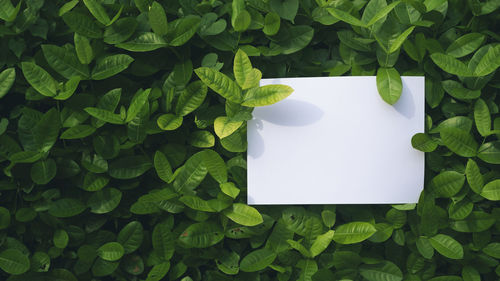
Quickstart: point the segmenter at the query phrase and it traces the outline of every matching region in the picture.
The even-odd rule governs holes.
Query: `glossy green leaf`
[[[402,81],[400,76],[396,69],[392,68],[379,68],[377,72],[376,83],[377,81],[377,88],[380,95],[384,101],[391,105],[395,104],[399,99],[401,95],[402,91]]]
[[[464,254],[463,248],[461,244],[451,237],[447,235],[441,234],[436,235],[436,236],[429,238],[430,243],[435,250],[444,256],[451,259],[462,259]]]
[[[314,257],[320,254],[325,250],[327,249],[334,236],[334,232],[333,230],[329,230],[329,231],[323,234],[318,236],[311,246],[310,250],[312,257]]]
[[[110,212],[114,210],[119,204],[122,197],[122,193],[120,190],[113,188],[104,188],[94,193],[89,197],[87,205],[92,213],[98,214],[102,214]]]
[[[99,1],[95,0],[83,0],[84,3],[87,8],[90,12],[98,21],[104,25],[108,25],[110,23],[110,19],[104,8]]]
[[[92,38],[102,38],[102,31],[99,25],[88,16],[82,13],[73,11],[68,11],[70,12],[65,13],[62,17],[64,21],[74,32],[87,37]]]
[[[441,197],[450,197],[458,193],[462,187],[465,182],[465,178],[463,174],[453,171],[444,171],[432,179],[432,184],[437,195]]]
[[[133,120],[141,111],[144,106],[148,101],[148,98],[150,94],[151,90],[147,89],[148,90],[140,90],[136,93],[132,99],[129,107],[127,111],[127,116],[125,122],[129,122]]]
[[[204,101],[208,91],[207,87],[203,82],[199,81],[195,81],[187,86],[181,94],[177,102],[175,110],[176,110],[176,115],[183,117],[190,113],[199,107]]]
[[[467,163],[466,169],[465,172],[467,181],[469,185],[473,191],[479,194],[483,188],[484,184],[483,176],[481,175],[479,167],[475,161],[471,159],[469,159]]]
[[[494,164],[500,164],[500,141],[495,141],[491,142],[488,142],[483,144],[479,147],[478,154],[478,158],[487,163]]]
[[[107,261],[116,261],[120,259],[124,254],[124,249],[122,245],[120,243],[116,242],[109,242],[105,244],[98,248],[97,252],[98,256]]]
[[[474,76],[464,63],[457,59],[449,55],[440,53],[435,53],[430,56],[434,63],[446,72],[456,75],[461,76],[467,77],[468,76]]]
[[[292,94],[293,90],[291,87],[284,85],[267,85],[260,87],[251,89],[246,92],[243,101],[242,105],[251,107],[262,106],[270,105],[280,101]]]
[[[63,139],[79,139],[84,138],[93,134],[96,130],[97,129],[89,125],[76,125],[76,126],[69,128],[61,134],[60,138]]]
[[[167,41],[169,45],[174,46],[179,46],[183,45],[193,37],[199,26],[201,20],[200,17],[193,15],[188,15],[184,17],[174,21],[169,24],[169,31],[167,35]]]
[[[480,193],[480,195],[489,200],[496,201],[500,200],[500,180],[495,180],[486,184],[483,188]]]
[[[122,43],[116,44],[116,47],[130,51],[135,52],[146,52],[155,50],[161,48],[165,47],[168,45],[162,37],[154,33],[149,32],[145,32],[140,34],[132,40]]]
[[[264,34],[271,36],[277,34],[280,28],[280,19],[279,15],[273,12],[270,12],[266,14],[264,21],[264,25],[263,30]]]
[[[249,226],[254,226],[259,224],[263,222],[262,215],[254,208],[245,204],[238,203],[234,203],[231,207],[227,209],[223,212],[225,216],[237,223],[242,225]]]
[[[163,130],[174,130],[180,127],[183,121],[183,119],[181,116],[177,116],[172,114],[164,114],[160,116],[159,116],[157,120],[158,127],[162,129]]]
[[[262,248],[251,252],[242,259],[240,263],[240,270],[246,272],[255,272],[263,269],[270,265],[277,257],[276,253],[275,253],[270,250],[266,248]]]
[[[113,55],[107,56],[97,60],[96,64],[92,70],[91,76],[93,80],[102,80],[108,78],[117,74],[128,68],[128,67],[134,60],[133,58],[127,55],[123,54]]]
[[[49,214],[55,217],[61,218],[65,218],[75,216],[83,212],[86,208],[84,204],[80,201],[76,199],[70,198],[63,198],[58,200],[51,203],[48,210]]]
[[[212,133],[211,133],[207,131],[196,131],[192,133],[191,133],[189,141],[190,145],[200,148],[209,148],[214,146],[215,144],[215,138]]]
[[[206,67],[201,67],[194,70],[197,75],[201,80],[204,83],[211,89],[223,97],[233,102],[237,103],[241,103],[242,97],[241,90],[238,85],[227,76],[226,75],[216,71],[214,69]]]
[[[140,176],[149,170],[153,166],[150,160],[144,156],[126,156],[115,160],[109,164],[109,168],[108,172],[110,176],[116,179],[132,179]]]
[[[174,234],[170,230],[168,226],[164,223],[160,223],[155,226],[152,235],[152,241],[153,247],[157,255],[163,260],[170,260],[174,252],[175,243],[176,239]]]
[[[62,229],[59,229],[54,232],[53,239],[54,246],[55,246],[62,249],[66,247],[69,241],[69,237],[67,232],[66,231]]]
[[[202,154],[202,158],[204,166],[206,167],[208,172],[218,183],[223,184],[227,182],[228,176],[226,164],[222,158],[218,153],[213,150],[205,150]]]
[[[118,114],[116,114],[107,110],[102,109],[93,107],[88,107],[84,109],[88,114],[100,120],[101,121],[113,124],[124,124],[125,122],[124,118],[123,118]]]
[[[42,184],[47,184],[49,182],[56,176],[57,170],[56,162],[52,159],[48,158],[50,159],[42,160],[41,160],[33,164],[31,168],[30,175],[31,173],[31,179],[37,184],[44,185]]]
[[[14,83],[16,77],[16,73],[14,68],[7,68],[0,73],[0,99],[6,95],[9,91]]]
[[[435,150],[437,148],[438,144],[428,135],[424,133],[417,133],[412,137],[411,142],[412,146],[416,149],[425,152],[431,152]]]
[[[372,224],[364,222],[351,222],[338,226],[335,230],[333,238],[334,241],[340,244],[351,244],[358,243],[367,239],[373,235],[377,230]]]
[[[479,232],[484,231],[490,228],[495,222],[495,218],[490,214],[484,212],[478,211],[473,211],[469,216],[462,220],[450,221],[450,227],[454,230],[460,232]]]
[[[370,281],[379,281],[383,280],[392,281],[398,281],[403,280],[403,274],[401,270],[398,266],[393,263],[389,261],[382,261],[384,262],[374,264],[364,265],[360,266],[360,274],[365,278]]]
[[[440,135],[443,142],[449,149],[455,153],[460,156],[467,157],[471,157],[477,155],[478,145],[474,138],[470,134],[463,130],[456,128],[444,128],[440,130]]]
[[[149,271],[146,281],[160,281],[167,273],[170,268],[170,263],[168,262],[165,262],[157,264]]]
[[[200,248],[206,248],[216,244],[220,242],[224,237],[224,233],[222,228],[217,224],[210,222],[203,222],[201,223],[196,223],[189,226],[181,233],[179,237],[179,241],[183,244],[189,247]]]
[[[478,99],[475,104],[474,107],[474,118],[477,130],[482,136],[486,136],[489,135],[491,128],[491,119],[490,112],[486,103],[482,99]]]
[[[95,55],[89,39],[84,36],[77,33],[75,33],[74,38],[74,42],[76,54],[80,62],[81,63],[85,65],[89,64],[93,60]]]
[[[473,52],[480,47],[483,42],[484,42],[485,36],[479,33],[469,33],[462,36],[455,40],[446,50],[446,54],[450,55],[456,58],[463,57]]]
[[[137,250],[141,246],[143,239],[143,227],[139,221],[132,221],[123,227],[118,234],[117,238],[117,242],[121,244],[124,249],[124,253],[127,254],[131,253]]]
[[[155,34],[162,36],[166,35],[168,31],[168,27],[167,18],[165,11],[162,5],[155,1],[153,1],[153,2],[148,13],[149,22],[151,27]]]
[[[173,176],[172,169],[172,168],[168,160],[165,155],[165,154],[160,151],[156,151],[154,158],[154,166],[157,173],[160,179],[161,179],[165,182],[171,182]]]
[[[479,76],[484,76],[489,74],[496,70],[500,65],[500,45],[496,45],[496,46],[489,48],[487,52],[480,60],[474,70],[474,75]]]
[[[446,80],[441,82],[444,90],[453,97],[458,99],[465,100],[475,99],[479,97],[481,95],[481,91],[477,90],[470,90],[462,86],[460,83],[453,80]]]
[[[205,177],[207,173],[207,169],[204,163],[203,158],[203,152],[198,152],[189,158],[185,163],[182,169],[177,176],[173,184],[174,189],[178,192],[182,193],[192,191],[202,182]]]
[[[0,268],[9,274],[15,275],[19,275],[24,273],[29,270],[30,266],[30,262],[28,256],[23,253],[17,249],[11,248],[12,249],[7,249],[1,252],[0,253]]]
[[[45,70],[34,63],[28,62],[23,62],[21,65],[22,71],[25,78],[31,86],[41,94],[48,97],[53,97],[57,95],[57,81],[47,72]]]

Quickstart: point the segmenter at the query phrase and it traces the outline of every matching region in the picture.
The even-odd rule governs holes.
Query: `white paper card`
[[[294,92],[287,98],[273,105],[255,108],[253,113],[254,119],[248,122],[247,174],[248,178],[248,204],[379,204],[416,203],[424,186],[424,153],[411,148],[411,138],[415,133],[424,132],[424,77],[402,77],[403,91],[400,100],[392,106],[384,102],[378,94],[375,76],[360,77],[283,78],[261,80],[261,86],[271,84],[285,84],[294,88]]]

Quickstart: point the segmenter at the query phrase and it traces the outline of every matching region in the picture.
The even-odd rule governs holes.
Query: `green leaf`
[[[102,214],[110,212],[114,210],[118,206],[120,202],[122,197],[122,193],[120,190],[113,188],[104,188],[94,193],[89,197],[87,205],[92,213],[98,214]]]
[[[219,117],[215,119],[214,124],[214,129],[217,136],[222,139],[223,138],[228,136],[235,132],[243,123],[242,121],[232,121],[230,118],[226,117]]]
[[[52,202],[49,206],[49,211],[48,209],[49,214],[55,217],[61,218],[65,218],[75,216],[81,213],[86,209],[85,205],[76,199],[70,198],[65,198]]]
[[[108,25],[110,23],[110,19],[104,8],[102,6],[100,2],[96,0],[83,0],[84,3],[87,8],[90,12],[98,21],[104,25]]]
[[[227,76],[211,68],[207,67],[201,67],[194,70],[197,75],[201,80],[204,83],[211,89],[223,97],[233,102],[237,103],[241,103],[242,99],[241,90],[238,85]]]
[[[137,27],[138,23],[135,18],[131,17],[127,17],[125,18],[121,18],[111,25],[107,27],[104,33],[104,37],[103,41],[108,44],[116,44],[121,43],[130,38],[134,33]]]
[[[166,35],[168,31],[168,27],[167,18],[165,11],[162,5],[155,1],[153,1],[153,2],[148,13],[149,23],[151,27],[155,34],[162,36]]]
[[[428,239],[434,249],[444,256],[451,259],[463,259],[464,253],[462,245],[450,236],[442,234],[438,234],[435,236]]]
[[[77,125],[75,126],[70,128],[63,132],[60,137],[62,139],[79,139],[84,138],[93,134],[96,130],[97,129],[89,125]]]
[[[160,151],[156,151],[154,158],[154,166],[159,178],[165,182],[170,183],[173,178],[172,168],[168,160],[165,155],[165,154]]]
[[[16,73],[14,68],[7,68],[0,73],[0,99],[4,97],[8,92],[11,88],[14,83],[16,77]]]
[[[377,2],[375,1],[370,1],[365,10],[363,14],[362,20],[368,27],[371,26],[381,19],[387,16],[395,7],[401,3],[401,1],[395,1],[388,5],[385,5],[382,9],[381,7],[373,6],[374,10],[373,12],[375,12],[373,16],[371,17],[365,17],[366,12],[367,14],[368,6],[373,2]],[[405,38],[407,37],[406,35]]]
[[[136,178],[140,176],[146,172],[151,168],[152,168],[152,164],[149,159],[145,156],[127,156],[117,159],[109,164],[109,168],[108,172],[110,176],[116,179],[131,179]]]
[[[46,112],[37,123],[32,132],[35,144],[39,151],[44,152],[48,152],[56,142],[58,138],[60,127],[60,116],[58,111],[56,108],[52,108]]]
[[[208,222],[203,222],[199,223],[196,223],[189,226],[180,234],[179,238],[179,242],[189,247],[198,248],[206,248],[214,245],[220,242],[224,237],[224,232],[222,228],[216,223]]]
[[[495,180],[486,184],[482,190],[481,189],[480,195],[489,200],[496,201],[500,200],[500,180]]]
[[[490,48],[489,49],[486,54],[482,57],[477,65],[474,70],[474,75],[477,76],[485,76],[493,72],[499,67],[500,67],[500,44]]]
[[[469,216],[462,220],[452,221],[450,223],[450,227],[454,230],[460,232],[481,232],[486,230],[490,228],[495,222],[495,218],[491,215],[487,213],[479,211],[473,211]]]
[[[127,111],[127,116],[125,122],[128,123],[134,119],[141,111],[146,103],[148,102],[148,98],[151,91],[151,89],[144,90],[140,89],[134,96],[131,101],[130,105]]]
[[[0,253],[0,268],[9,274],[15,275],[19,275],[24,273],[29,270],[30,266],[30,262],[28,256],[24,254],[18,249],[10,248],[12,249],[7,249],[1,252]]]
[[[102,80],[113,76],[119,73],[128,68],[128,67],[134,60],[133,58],[127,55],[123,54],[119,54],[115,55],[110,55],[102,58],[98,60],[92,71],[91,75],[93,80]]]
[[[245,204],[239,203],[234,203],[231,207],[227,209],[223,212],[226,217],[239,224],[247,226],[254,226],[262,223],[263,221],[262,215],[254,208]]]
[[[81,64],[88,65],[94,59],[94,55],[95,55],[89,39],[84,36],[77,33],[75,33],[74,36],[74,41],[76,54]],[[87,72],[88,74],[88,69]]]
[[[444,128],[440,130],[440,135],[443,142],[449,149],[455,153],[460,156],[467,157],[472,157],[476,155],[478,149],[478,145],[473,136],[467,132],[458,128],[454,128],[450,127],[451,128]]]
[[[202,182],[205,177],[207,173],[207,169],[204,163],[203,158],[203,152],[198,152],[189,158],[184,165],[182,169],[177,176],[173,184],[174,189],[178,192],[183,193],[188,193],[193,190]]]
[[[117,44],[116,43],[116,47],[130,51],[135,52],[146,52],[156,50],[160,48],[166,47],[168,45],[162,37],[154,33],[149,32],[145,32],[140,34],[135,38],[130,41],[125,42]]]
[[[16,7],[13,6],[11,1],[9,0],[2,0],[4,1],[0,1],[0,19],[1,19],[7,22],[11,22],[15,20],[20,9],[21,5],[20,1]]]
[[[395,52],[400,49],[400,48],[407,38],[413,31],[415,28],[415,26],[411,26],[395,38],[395,39],[392,43],[389,49],[389,53],[391,53]],[[392,3],[391,4],[397,3],[397,1]],[[391,5],[387,6],[388,7]]]
[[[403,274],[399,267],[393,263],[389,261],[382,261],[384,262],[373,264],[363,265],[359,268],[361,276],[365,278],[369,281],[399,281],[403,280]]]
[[[417,133],[412,137],[411,141],[413,148],[425,152],[431,152],[435,150],[437,148],[438,144],[428,135],[424,133]]]
[[[208,149],[203,151],[202,156],[203,162],[209,174],[220,184],[227,182],[228,177],[227,172],[227,168],[225,163],[221,156],[217,152]]]
[[[189,138],[189,144],[195,147],[202,148],[206,148],[213,147],[215,144],[215,137],[208,131],[194,131],[196,132],[192,132]]]
[[[121,244],[124,249],[124,253],[127,254],[131,253],[135,251],[139,248],[142,243],[143,239],[143,228],[140,222],[136,221],[132,221],[123,227],[122,229],[118,234],[117,238],[117,242]]]
[[[107,110],[102,109],[93,107],[88,107],[84,109],[88,114],[100,120],[101,121],[113,124],[124,124],[125,122],[124,118],[123,118],[118,114],[114,114],[114,113]]]
[[[477,157],[487,163],[494,164],[500,164],[500,141],[494,141],[493,142],[489,142],[482,144],[479,148]]]
[[[371,224],[366,222],[351,222],[338,226],[335,231],[333,238],[334,241],[340,244],[351,244],[358,243],[367,239],[373,235],[377,231],[375,227]]]
[[[158,281],[162,280],[165,275],[166,275],[170,268],[170,263],[168,262],[164,262],[155,265],[148,274],[146,281]]]
[[[465,64],[452,56],[440,53],[434,53],[430,56],[432,60],[432,61],[444,71],[455,75],[467,77],[473,76],[476,74],[471,73]]]
[[[479,48],[484,41],[486,37],[479,33],[469,33],[462,36],[455,40],[446,50],[446,54],[458,58],[463,57],[473,52]]]
[[[469,159],[467,163],[466,169],[465,172],[467,181],[469,185],[474,192],[479,194],[482,190],[484,185],[484,181],[479,168],[477,164],[474,160],[470,159]]]
[[[237,13],[236,12],[236,16],[232,17],[232,25],[235,31],[238,32],[242,32],[246,30],[247,30],[250,25],[252,19],[250,14],[248,11],[243,9]],[[237,1],[233,1],[233,3],[235,2]]]
[[[466,100],[474,99],[478,98],[481,94],[481,90],[471,90],[464,87],[458,82],[457,82],[453,80],[444,80],[446,81],[442,81],[442,85],[445,91],[453,97],[457,99]]]
[[[97,23],[87,16],[78,12],[70,11],[66,13],[62,16],[64,21],[74,32],[89,38],[102,38],[102,31]]]
[[[296,25],[291,27],[286,31],[283,32],[284,36],[280,38],[281,32],[277,36],[280,40],[276,43],[279,47],[281,54],[288,55],[299,51],[303,49],[311,42],[314,35],[314,30],[311,26],[303,25]]]
[[[310,250],[311,256],[313,258],[320,254],[325,250],[327,249],[332,240],[334,235],[334,231],[333,230],[329,230],[329,231],[323,234],[318,236],[311,246]]]
[[[242,88],[245,83],[246,77],[251,71],[253,67],[250,60],[247,55],[243,50],[239,49],[236,53],[234,59],[233,67],[233,71],[235,78],[237,82]]]
[[[116,261],[120,259],[121,259],[124,254],[124,249],[122,245],[120,243],[116,242],[109,242],[105,244],[98,248],[97,252],[98,256],[107,261]]]
[[[377,88],[380,95],[384,101],[393,106],[399,99],[401,95],[402,91],[402,81],[400,76],[397,70],[393,68],[379,68],[377,72],[376,80],[377,84]]]
[[[260,87],[251,89],[246,92],[244,98],[242,105],[245,106],[253,107],[270,105],[278,102],[284,99],[290,95],[294,91],[291,87],[284,85],[268,85]]]
[[[494,243],[490,243],[483,248],[482,251],[488,255],[497,259],[500,259],[500,243],[496,242],[492,242]]]
[[[280,16],[276,13],[272,12],[268,12],[270,13],[267,13],[264,19],[264,25],[263,30],[264,34],[268,35],[269,36],[275,35],[279,31],[280,27]]]
[[[10,213],[8,209],[4,207],[0,206],[0,229],[6,229],[10,225],[11,219]]]
[[[52,159],[48,158],[50,159],[42,160],[41,160],[35,163],[31,168],[30,175],[31,173],[31,178],[35,184],[43,185],[49,183],[56,175],[57,171],[56,162]]]
[[[264,269],[272,263],[276,259],[277,255],[271,250],[266,248],[262,248],[254,251],[250,253],[243,258],[240,263],[240,270],[246,272],[255,272]]]
[[[174,115],[172,114],[164,114],[160,116],[159,116],[157,120],[157,123],[159,127],[163,130],[174,130],[180,127],[183,121],[183,117]]]
[[[188,207],[194,210],[196,210],[204,212],[214,212],[216,211],[212,208],[211,208],[207,201],[200,198],[196,196],[184,196],[180,198],[179,197],[179,201],[186,205]]]
[[[459,192],[465,182],[465,178],[463,174],[453,171],[445,171],[440,173],[440,174],[433,178],[431,182],[437,195],[441,197],[447,197],[447,198],[451,197]]]
[[[362,27],[366,27],[366,24],[357,18],[346,12],[342,10],[331,7],[332,8],[327,8],[327,10],[332,16],[351,25]]]
[[[41,94],[48,97],[53,97],[57,95],[57,81],[47,72],[42,68],[35,64],[30,62],[22,62],[21,65],[22,71],[24,76],[30,85],[37,91]]]
[[[233,198],[234,199],[237,197],[240,192],[240,190],[236,187],[234,183],[230,182],[228,182],[220,184],[220,188],[223,193]]]
[[[184,89],[179,98],[177,102],[175,110],[177,115],[182,117],[192,112],[196,109],[202,104],[205,99],[208,90],[206,85],[201,81],[196,81],[191,83]]]
[[[301,269],[299,276],[298,281],[314,281],[313,277],[318,270],[318,266],[315,260],[309,259],[303,259],[298,262],[296,266]]]
[[[152,235],[152,244],[156,254],[163,260],[170,260],[174,253],[174,249],[176,240],[175,236],[170,230],[167,224],[163,223],[158,223],[154,228]]]
[[[475,104],[474,107],[474,118],[477,130],[481,135],[481,136],[485,137],[489,135],[490,134],[491,126],[491,118],[488,106],[487,105],[482,99],[478,99]]]
[[[68,245],[69,239],[68,233],[64,230],[63,229],[59,229],[54,232],[53,239],[54,246],[58,247],[56,248],[64,249]]]
[[[167,35],[167,40],[170,46],[179,46],[183,45],[192,38],[198,29],[201,19],[200,17],[193,15],[188,15],[178,19],[172,22],[169,26],[169,31]]]

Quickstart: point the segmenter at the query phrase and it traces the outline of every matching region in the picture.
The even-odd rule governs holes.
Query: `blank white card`
[[[411,148],[411,138],[415,133],[424,132],[424,77],[402,77],[403,91],[400,100],[392,106],[384,102],[378,93],[374,76],[360,77],[336,77],[261,79],[261,86],[271,84],[286,84],[295,90],[289,97],[273,105],[255,108],[253,112],[254,119],[248,122],[248,149],[247,156],[248,190],[248,204],[381,204],[416,203],[424,186],[424,153]]]

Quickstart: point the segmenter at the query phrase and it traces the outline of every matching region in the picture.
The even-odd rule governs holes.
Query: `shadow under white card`
[[[248,142],[247,160],[248,188],[248,204],[379,204],[416,203],[424,186],[424,153],[411,148],[411,139],[414,134],[424,131],[424,77],[402,77],[403,89],[401,97],[395,105],[387,105],[378,94],[375,76],[359,77],[284,78],[278,79],[261,79],[261,86],[271,84],[285,84],[294,88],[294,92],[286,99],[273,105],[255,108],[253,112],[254,119],[248,122],[247,138]]]

